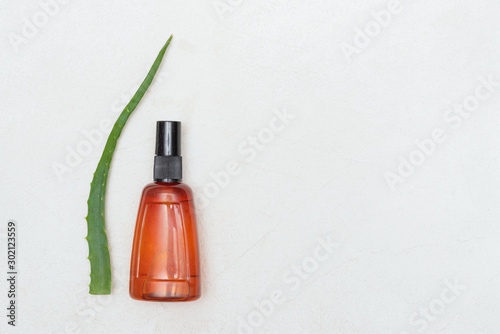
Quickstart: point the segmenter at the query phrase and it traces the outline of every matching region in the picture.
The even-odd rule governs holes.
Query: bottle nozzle
[[[154,165],[154,178],[155,182],[181,182],[182,178],[181,136],[181,122],[175,121],[157,121],[156,144],[156,153]]]

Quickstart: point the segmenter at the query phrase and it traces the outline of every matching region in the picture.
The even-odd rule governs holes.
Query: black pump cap
[[[182,168],[181,145],[181,122],[175,121],[157,121],[156,144],[156,154],[154,164],[154,182],[182,182]]]

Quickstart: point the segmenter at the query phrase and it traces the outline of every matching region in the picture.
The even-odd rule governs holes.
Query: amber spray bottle
[[[174,121],[157,121],[156,154],[154,162],[154,182],[146,186],[143,191],[137,218],[133,245],[131,263],[129,292],[131,297],[138,300],[155,301],[191,301],[200,298],[200,287],[198,245],[192,192],[189,186],[182,184],[181,130],[181,123]]]

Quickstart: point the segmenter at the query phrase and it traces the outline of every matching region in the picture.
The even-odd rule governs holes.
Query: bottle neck
[[[182,183],[182,179],[154,179],[154,183]]]
[[[155,182],[162,182],[166,183],[177,182],[182,182],[182,156],[160,156],[156,155],[154,162],[154,176],[153,178]]]

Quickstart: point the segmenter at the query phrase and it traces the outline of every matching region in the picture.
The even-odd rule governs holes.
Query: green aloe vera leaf
[[[117,119],[107,140],[103,153],[95,171],[91,185],[88,203],[88,214],[86,218],[87,222],[88,232],[86,239],[89,246],[89,258],[91,269],[91,280],[89,293],[95,295],[103,295],[111,293],[111,271],[110,258],[105,226],[105,202],[106,186],[112,157],[116,147],[118,139],[129,117],[141,100],[151,83],[159,67],[172,38],[171,36],[160,51],[149,72],[137,91]]]

